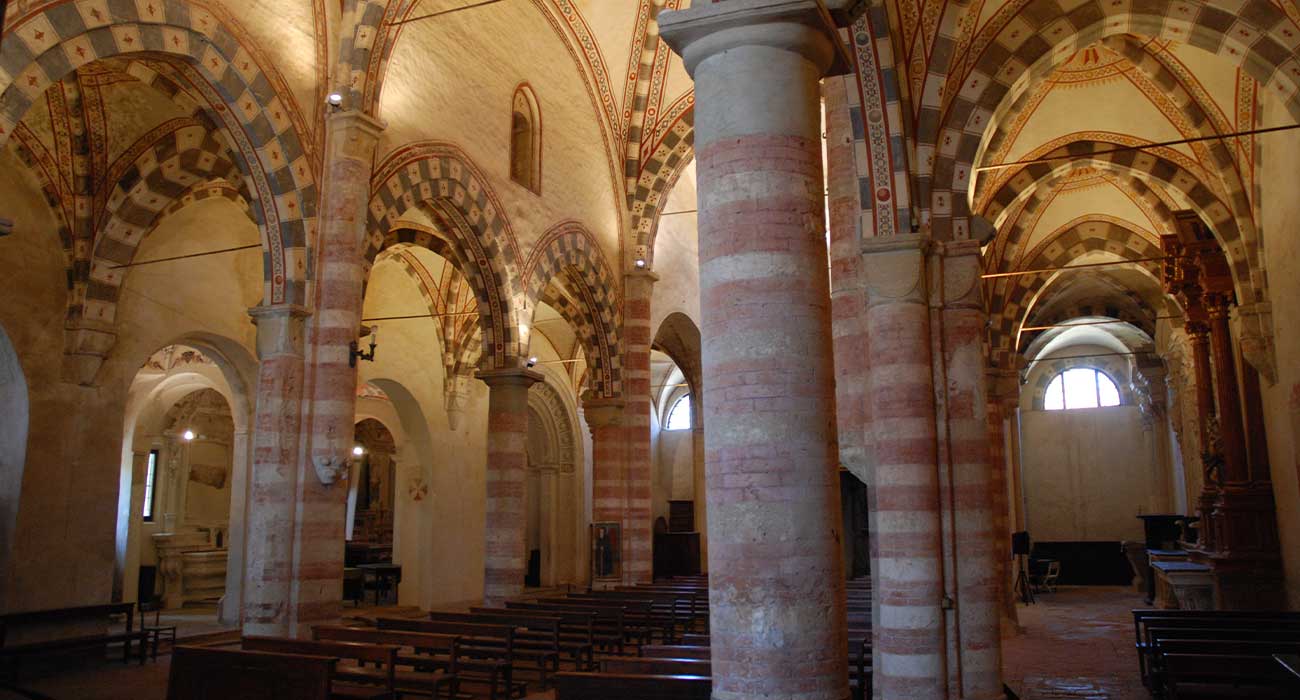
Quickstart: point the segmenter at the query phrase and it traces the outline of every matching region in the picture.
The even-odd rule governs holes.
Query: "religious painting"
[[[592,552],[591,560],[593,580],[622,579],[621,535],[621,524],[616,522],[601,522],[591,524]]]

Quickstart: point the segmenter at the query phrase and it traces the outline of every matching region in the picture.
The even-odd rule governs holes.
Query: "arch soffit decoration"
[[[1200,0],[1155,0],[1136,9],[1133,4],[1090,0],[1064,8],[1062,0],[1033,0],[1017,12],[1006,14],[980,34],[961,64],[948,71],[951,83],[959,86],[943,109],[927,106],[936,126],[934,133],[920,135],[922,149],[934,152],[929,202],[932,236],[941,240],[970,238],[970,206],[966,197],[976,155],[989,125],[998,121],[1018,96],[1050,74],[1059,64],[1080,49],[1105,37],[1128,34],[1182,42],[1230,59],[1285,103],[1292,115],[1300,118],[1300,66],[1293,57],[1300,40],[1300,29],[1281,10],[1267,3],[1251,3],[1249,15],[1239,16]]]
[[[1002,203],[1010,204],[1017,199],[1032,196],[1041,186],[1065,175],[1081,165],[1133,175],[1179,192],[1214,232],[1229,259],[1239,299],[1253,303],[1264,298],[1266,292],[1259,286],[1263,277],[1258,265],[1258,250],[1254,243],[1253,221],[1248,219],[1244,222],[1234,215],[1233,209],[1209,188],[1202,179],[1178,163],[1152,151],[1129,151],[1117,153],[1096,153],[1114,147],[1106,142],[1092,141],[1074,141],[1051,153],[1069,156],[1072,160],[1028,164],[994,196],[988,212],[995,216],[1001,212]],[[1016,187],[1024,187],[1025,193],[1017,194]],[[1249,227],[1243,232],[1241,223],[1246,223]]]
[[[483,333],[483,369],[519,367],[528,347],[527,331],[520,319],[529,318],[529,303],[521,279],[518,248],[504,210],[484,178],[463,153],[449,145],[425,141],[396,151],[377,167],[371,184],[365,259],[372,264],[378,254],[389,246],[406,243],[427,247],[451,261],[475,289]],[[396,227],[403,214],[418,207],[430,215],[439,226],[435,232]]]
[[[622,394],[621,350],[622,306],[618,291],[621,280],[614,275],[593,235],[578,222],[566,221],[549,228],[525,264],[523,276],[533,313],[538,301],[546,301],[574,326],[587,358],[591,389],[599,397],[614,397]],[[558,280],[568,295],[556,293],[552,286]]]
[[[317,162],[299,127],[305,125],[281,77],[266,65],[237,28],[208,8],[180,0],[157,0],[147,6],[132,3],[116,4],[111,14],[106,1],[48,5],[13,22],[0,53],[0,64],[13,79],[0,93],[0,144],[8,139],[33,102],[53,83],[62,79],[78,67],[99,59],[142,52],[182,62],[203,78],[196,85],[234,143],[234,150],[249,167],[245,170],[261,212],[263,241],[267,258],[265,303],[305,303],[307,236],[315,221]]]
[[[1071,223],[1036,247],[1018,268],[1022,270],[1053,270],[1060,268],[1085,255],[1100,253],[1112,255],[1122,260],[1144,260],[1161,256],[1161,247],[1151,242],[1149,235],[1129,227],[1128,222],[1090,217]],[[1020,330],[1036,306],[1061,286],[1052,284],[1065,273],[1049,271],[998,279],[991,288],[989,308],[1000,309],[990,320],[990,347],[996,366],[1008,366],[1019,342]],[[1158,278],[1159,270],[1157,262],[1138,263],[1148,273]]]

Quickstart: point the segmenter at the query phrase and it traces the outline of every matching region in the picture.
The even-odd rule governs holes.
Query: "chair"
[[[156,661],[161,637],[167,636],[173,648],[176,644],[177,634],[177,625],[161,625],[160,616],[163,606],[160,597],[145,601],[141,601],[137,606],[140,613],[140,629],[148,634],[152,645],[151,658]],[[147,612],[154,612],[155,619],[152,625],[147,624],[146,617]]]
[[[1048,561],[1046,570],[1042,575],[1038,586],[1041,590],[1052,593],[1056,593],[1056,586],[1060,571],[1060,562],[1056,560]]]

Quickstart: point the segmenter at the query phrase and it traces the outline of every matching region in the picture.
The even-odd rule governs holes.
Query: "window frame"
[[[1085,365],[1065,368],[1054,374],[1044,390],[1042,402],[1042,411],[1063,411],[1118,407],[1123,405],[1123,396],[1118,384],[1109,373],[1098,367]],[[1088,371],[1092,373],[1094,403],[1090,405],[1078,406],[1070,406],[1066,390],[1066,374],[1079,371]],[[1105,404],[1102,400],[1102,387],[1101,378],[1105,379],[1113,389],[1116,397],[1116,404]],[[1049,401],[1054,387],[1060,383],[1060,408],[1049,407]]]
[[[685,391],[678,397],[674,399],[665,416],[663,430],[668,431],[676,431],[689,430],[694,427],[694,421],[693,410],[694,412],[693,400],[691,392]],[[683,401],[687,401],[687,426],[675,428],[671,427],[673,418],[676,411],[680,408]]]
[[[154,448],[148,453],[144,483],[145,487],[142,512],[142,522],[149,523],[154,522],[156,509],[157,479],[158,466],[160,459],[160,449]]]

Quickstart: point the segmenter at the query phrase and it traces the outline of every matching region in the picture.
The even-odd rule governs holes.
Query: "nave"
[[[563,673],[650,675],[643,691],[739,699],[846,700],[868,687],[881,700],[976,700],[1073,692],[1188,697],[1287,693],[1300,595],[1300,346],[1296,345],[1300,200],[1292,195],[1300,153],[1300,6],[1293,0],[694,0],[12,0],[0,12],[0,670],[14,684],[165,667],[179,697],[254,692],[219,685],[244,679],[275,692],[393,694],[399,667],[424,694],[467,692],[512,697],[582,681]],[[1053,633],[1055,600],[1083,600],[1075,615],[1114,619],[1088,595],[1133,590],[1129,670],[1071,690],[1064,681],[1112,668],[1103,651]],[[598,668],[596,657],[640,655],[657,644],[707,659],[706,682]],[[631,699],[637,679],[600,677],[591,692]]]

